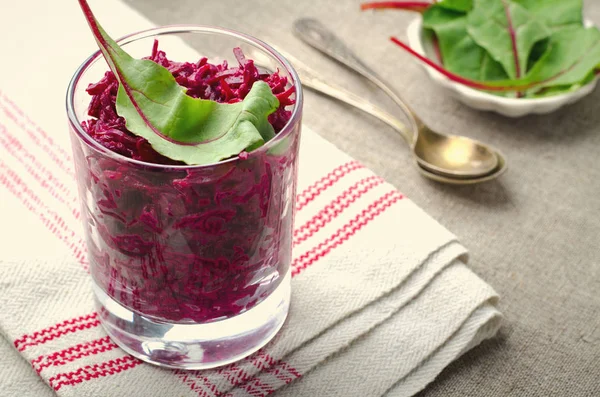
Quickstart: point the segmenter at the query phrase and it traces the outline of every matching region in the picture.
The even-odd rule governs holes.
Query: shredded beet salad
[[[92,277],[101,289],[120,304],[140,314],[163,321],[176,322],[206,322],[237,315],[260,303],[276,289],[288,272],[291,260],[293,208],[299,135],[295,132],[272,153],[268,151],[250,157],[244,152],[239,155],[247,160],[237,163],[180,169],[162,170],[136,166],[103,155],[81,144],[74,152],[77,169],[87,171],[78,175],[85,205],[82,215],[87,232]],[[288,121],[292,113],[285,107],[294,104],[292,87],[277,71],[271,74],[261,73],[252,60],[246,59],[240,49],[233,50],[240,66],[230,68],[226,63],[212,65],[204,57],[195,63],[169,61],[155,43],[150,60],[167,67],[190,96],[225,102],[242,101],[255,81],[262,80],[268,83],[281,105],[268,119],[278,133]],[[94,118],[82,124],[91,137],[107,148],[129,158],[157,164],[181,164],[156,153],[145,139],[134,135],[125,128],[125,120],[117,115],[115,105],[118,83],[110,71],[100,81],[87,87],[92,99],[88,114]],[[299,123],[292,127],[298,133]]]
[[[195,63],[185,62],[175,62],[167,59],[165,52],[158,49],[158,41],[155,40],[151,56],[145,58],[153,61],[169,70],[179,84],[187,89],[187,96],[211,100],[222,103],[234,103],[243,100],[255,82],[261,80],[267,83],[279,101],[279,108],[269,116],[269,121],[277,134],[286,125],[291,116],[291,111],[285,108],[296,103],[291,97],[294,93],[294,86],[287,87],[288,79],[277,71],[270,73],[261,73],[251,59],[247,59],[239,47],[232,50],[240,66],[230,67],[226,61],[220,64],[211,64],[205,56]],[[117,114],[115,105],[118,86],[118,82],[112,71],[107,71],[100,81],[87,87],[87,92],[93,97],[87,113],[94,118],[82,123],[84,130],[96,141],[110,150],[132,159],[159,164],[183,165],[183,163],[165,157],[154,150],[145,138],[136,136],[126,128],[124,119]]]

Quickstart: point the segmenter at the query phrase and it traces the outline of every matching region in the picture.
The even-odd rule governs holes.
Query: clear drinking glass
[[[235,65],[232,49],[237,46],[264,71],[280,71],[295,88],[295,100],[290,121],[275,138],[243,159],[235,158],[207,166],[176,166],[153,164],[132,160],[106,149],[88,136],[81,126],[81,122],[88,119],[87,110],[91,98],[85,91],[88,84],[97,82],[108,68],[99,53],[92,55],[76,72],[68,88],[67,108],[86,239],[97,308],[101,322],[109,335],[121,348],[144,361],[171,368],[200,369],[224,365],[247,356],[266,344],[281,328],[288,312],[290,296],[290,269],[298,152],[302,107],[302,92],[298,77],[288,62],[267,44],[243,34],[222,29],[196,26],[161,27],[122,38],[120,43],[133,57],[149,56],[155,38],[171,60],[195,62],[202,54],[212,62],[226,60]]]

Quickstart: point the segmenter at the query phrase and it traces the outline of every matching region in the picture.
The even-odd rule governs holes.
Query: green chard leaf
[[[212,101],[193,98],[185,94],[185,89],[179,85],[167,69],[149,60],[135,59],[128,54],[104,31],[95,18],[86,0],[78,0],[100,49],[112,71],[120,82],[117,98],[117,113],[125,118],[127,127],[134,134],[146,138],[155,150],[165,156],[192,165],[210,164],[237,155],[245,150],[249,151],[261,146],[275,135],[268,121],[268,116],[278,108],[279,102],[265,82],[256,82],[244,100],[234,104],[223,104]]]
[[[423,13],[423,26],[425,33],[434,36],[443,66],[418,53],[396,37],[390,40],[415,57],[451,80],[469,87],[504,96],[531,97],[549,96],[576,90],[591,82],[600,76],[600,29],[584,27],[582,14],[583,0],[443,0],[429,6]]]
[[[468,22],[467,31],[476,43],[488,51],[492,58],[502,64],[509,78],[516,79],[524,77],[527,72],[527,67],[530,53],[536,43],[549,37],[552,32],[543,22],[539,20],[522,5],[506,0],[474,0],[474,8],[468,16]]]
[[[533,46],[529,56],[527,67],[527,71],[530,71],[535,64],[539,61],[549,48],[549,39],[539,41]]]
[[[445,69],[467,78],[477,80],[496,80],[509,78],[500,64],[490,57],[489,53],[478,45],[467,32],[467,17],[465,13],[446,9],[440,3],[430,7],[423,15],[423,27],[432,31],[436,34]]]
[[[462,12],[466,12],[470,11],[473,7],[473,0],[444,0],[435,4],[441,7],[447,9]]]
[[[536,98],[545,97],[573,92],[581,88],[587,84],[593,81],[596,77],[596,72],[590,72],[581,82],[571,85],[563,85],[551,86],[540,89],[534,89],[527,91],[525,97],[528,98]]]
[[[535,14],[537,18],[543,22],[553,31],[566,28],[579,27],[583,27],[583,0],[513,0],[513,2],[520,4],[533,14]]]
[[[548,49],[527,75],[525,81],[539,83],[536,88],[540,88],[573,85],[590,80],[590,74],[600,69],[600,30],[594,27],[588,28],[580,27],[556,31],[550,38],[548,45]]]
[[[591,81],[600,70],[600,31],[595,28],[579,28],[559,30],[550,37],[549,48],[528,74],[525,78],[494,81],[482,81],[465,78],[438,65],[429,59],[416,52],[403,42],[394,37],[390,38],[393,42],[420,60],[444,75],[451,80],[476,89],[500,92],[537,90],[549,87],[564,87]],[[577,43],[576,47],[573,43]]]

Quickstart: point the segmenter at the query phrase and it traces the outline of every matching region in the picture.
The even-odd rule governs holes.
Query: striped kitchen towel
[[[0,261],[0,332],[31,365],[29,376],[38,376],[59,396],[262,396],[272,394],[284,396],[354,395],[361,396],[410,396],[427,386],[448,363],[496,332],[502,318],[496,307],[497,296],[493,290],[463,265],[467,253],[452,235],[394,188],[305,127],[300,152],[300,174],[292,270],[292,306],[286,324],[276,338],[259,352],[230,366],[208,371],[170,371],[145,364],[121,351],[103,332],[93,306],[63,101],[67,82],[80,62],[96,48],[75,2],[42,3],[33,13],[24,2],[14,2],[13,12],[0,15],[0,33],[4,38],[19,37],[19,41],[1,40],[0,51],[14,61],[0,64],[0,184],[2,225]],[[93,1],[93,7],[107,29],[115,35],[150,27],[147,21],[117,0]],[[29,18],[21,19],[6,16],[21,13]],[[53,40],[41,40],[41,34]]]

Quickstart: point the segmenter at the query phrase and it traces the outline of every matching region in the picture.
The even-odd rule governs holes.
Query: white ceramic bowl
[[[452,81],[434,69],[420,62],[424,67],[432,81],[444,88],[448,93],[466,105],[479,110],[494,111],[508,117],[520,117],[530,114],[544,114],[552,112],[564,106],[575,102],[592,92],[597,84],[598,78],[575,91],[563,94],[541,98],[531,99],[522,99],[501,97],[473,89]],[[421,18],[417,18],[408,26],[407,33],[409,44],[416,52],[433,60],[436,59],[431,39],[423,34]],[[591,25],[590,21],[585,24]]]

